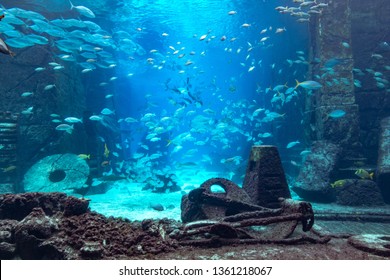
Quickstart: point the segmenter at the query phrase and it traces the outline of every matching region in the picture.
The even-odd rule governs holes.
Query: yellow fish
[[[90,154],[86,155],[88,154],[79,154],[78,157],[85,160],[90,159]]]
[[[17,167],[13,165],[10,165],[10,166],[3,168],[2,169],[2,170],[4,173],[12,171],[16,169]]]
[[[359,176],[362,179],[368,179],[373,180],[373,178],[374,172],[370,173],[367,171],[363,169],[358,169],[355,173],[355,175]]]
[[[345,180],[338,180],[333,183],[331,185],[332,188],[339,187],[343,187],[345,183]]]
[[[108,157],[110,152],[106,144],[104,146],[105,150],[104,148],[104,155],[107,159]]]

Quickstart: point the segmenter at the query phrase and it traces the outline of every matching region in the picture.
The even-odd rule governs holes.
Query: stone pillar
[[[313,61],[320,61],[312,66],[310,70],[311,79],[317,80],[322,84],[322,88],[313,92],[313,96],[307,96],[311,99],[310,106],[310,113],[311,117],[306,116],[306,120],[314,121],[315,132],[310,134],[317,140],[327,140],[340,145],[343,149],[342,158],[356,158],[359,152],[360,145],[359,140],[359,109],[355,102],[353,68],[352,44],[351,39],[351,23],[350,0],[337,1],[335,0],[329,0],[328,7],[324,8],[322,13],[318,15],[316,20],[313,18],[311,25],[311,54]],[[330,118],[329,113],[337,109],[342,110],[346,112],[345,116],[338,118]],[[310,130],[309,124],[307,129]]]
[[[359,69],[355,72],[355,77],[359,82],[361,86],[355,88],[355,95],[356,101],[359,106],[360,120],[360,136],[361,142],[364,147],[362,150],[367,161],[368,166],[377,164],[380,136],[380,124],[382,119],[390,115],[390,85],[380,86],[382,79],[389,80],[390,74],[390,69],[384,66],[390,65],[390,57],[389,53],[390,33],[388,32],[390,24],[390,6],[388,0],[354,0],[351,1],[352,19],[352,37],[354,64],[354,68]],[[383,77],[375,76],[375,73],[382,73]]]
[[[277,208],[281,206],[278,200],[279,197],[287,198],[291,198],[291,196],[285,176],[278,151],[276,146],[267,146],[253,146],[251,150],[243,185],[243,188],[255,204],[265,207],[272,208]]]
[[[379,151],[377,169],[376,176],[378,185],[381,190],[383,198],[386,203],[390,203],[390,117],[386,117],[388,118],[383,119],[381,123],[381,130],[379,144]]]
[[[18,122],[19,114],[13,114],[10,112],[0,112],[0,193],[15,193],[17,184],[21,181],[20,180],[18,167],[17,154]]]

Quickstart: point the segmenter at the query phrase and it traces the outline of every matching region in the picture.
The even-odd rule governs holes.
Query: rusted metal
[[[298,224],[302,223],[302,231],[309,231],[314,223],[314,214],[310,203],[294,201],[290,199],[280,199],[281,208],[275,209],[268,208],[252,204],[248,202],[248,197],[239,186],[229,180],[220,178],[214,178],[208,180],[202,184],[200,188],[190,192],[188,196],[188,203],[196,205],[197,209],[205,219],[204,220],[192,221],[185,225],[182,230],[174,233],[174,238],[181,240],[195,237],[200,238],[206,238],[207,235],[218,236],[222,238],[255,239],[264,240],[281,240],[292,235]],[[225,193],[212,193],[210,188],[214,185],[220,185],[225,191]]]
[[[182,199],[182,220],[185,224],[183,228],[172,233],[170,237],[183,241],[183,244],[222,244],[254,242],[254,243],[281,242],[292,235],[299,223],[302,225],[302,232],[308,232],[314,224],[314,214],[310,203],[290,200],[290,195],[276,147],[272,146],[254,146],[252,150],[247,169],[247,174],[243,188],[228,179],[220,178],[212,178],[202,183],[200,187],[192,191]],[[213,185],[221,186],[224,192],[212,192]],[[302,237],[291,242],[300,242],[306,239]],[[279,194],[285,197],[275,197]]]

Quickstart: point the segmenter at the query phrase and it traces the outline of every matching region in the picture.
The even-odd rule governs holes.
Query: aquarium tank
[[[315,220],[330,231],[337,229],[342,233],[352,228],[349,224],[335,226],[336,221],[343,219],[355,224],[356,234],[382,234],[387,231],[390,219],[390,76],[389,6],[385,0],[366,1],[356,0],[118,0],[51,0],[6,0],[0,2],[0,192],[4,203],[7,194],[43,202],[43,195],[54,195],[49,201],[70,206],[70,196],[87,203],[85,211],[130,222],[175,221],[182,223],[205,221],[202,227],[237,238],[225,225],[211,226],[218,221],[228,222],[251,212],[264,211],[270,215],[279,215],[286,209],[302,216],[288,216],[287,223],[294,229],[286,232],[269,225],[269,220],[250,226],[265,239],[279,232],[278,238],[287,238],[295,228],[295,222],[303,220],[303,231],[309,231]],[[64,206],[46,207],[42,211],[47,215]],[[20,221],[28,212],[11,216]],[[371,226],[359,225],[359,221],[373,222]],[[15,205],[26,205],[15,199]]]

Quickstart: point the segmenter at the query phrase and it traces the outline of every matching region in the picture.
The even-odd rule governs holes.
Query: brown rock
[[[84,246],[80,249],[81,256],[85,259],[100,259],[102,258],[102,254],[104,249],[101,243],[97,242],[85,242]]]
[[[15,244],[13,244],[6,242],[0,242],[0,259],[4,260],[7,259],[13,259],[15,256],[16,248]]]
[[[71,196],[67,198],[66,202],[65,200],[64,211],[64,216],[66,216],[79,215],[87,212],[88,210],[89,204],[89,200],[83,199],[79,199]]]
[[[41,208],[34,208],[28,216],[26,217],[15,226],[15,240],[17,247],[18,253],[22,259],[41,259],[43,255],[43,251],[39,247],[42,241],[50,237],[58,228],[58,222],[55,218],[46,216],[44,212]]]

